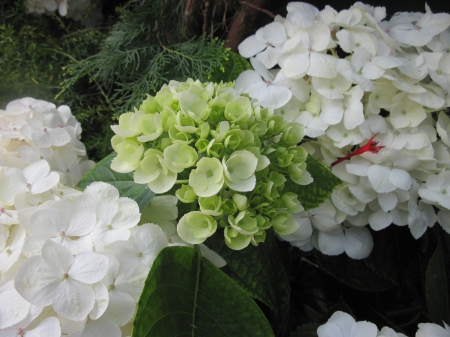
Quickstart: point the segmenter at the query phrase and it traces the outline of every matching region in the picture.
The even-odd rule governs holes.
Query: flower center
[[[6,248],[6,253],[9,255],[13,254],[12,253],[12,251],[8,248],[7,250]]]
[[[442,189],[441,192],[442,194],[446,194],[447,193],[446,189]]]
[[[66,235],[65,231],[61,231],[60,234],[60,236],[64,237]]]
[[[143,253],[141,252],[139,252],[135,255],[140,258],[141,257],[143,256]]]
[[[115,285],[114,284],[111,284],[110,286],[109,284],[108,291],[110,291],[115,289]]]
[[[5,213],[5,208],[3,207],[0,208],[0,213]]]
[[[109,224],[105,227],[109,230],[113,229],[112,228],[111,224]]]
[[[63,275],[63,279],[67,279],[68,277],[68,273],[64,273]]]
[[[16,333],[18,336],[22,336],[24,332],[22,328],[18,328],[16,332]]]
[[[213,176],[213,173],[210,169],[208,172],[207,170],[206,176],[209,178]]]
[[[418,30],[421,29],[421,26],[417,24],[414,26],[414,29]]]

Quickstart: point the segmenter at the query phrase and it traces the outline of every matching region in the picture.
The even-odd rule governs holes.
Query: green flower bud
[[[180,142],[185,144],[189,144],[194,141],[194,140],[191,134],[185,132],[181,132],[174,126],[172,126],[169,130],[168,135],[169,133],[170,140],[171,138],[173,142]]]
[[[304,129],[302,125],[298,123],[294,122],[289,122],[284,125],[282,129],[282,133],[281,142],[283,142],[287,147],[295,145],[299,143],[303,138],[304,133]]]
[[[272,108],[265,108],[260,110],[261,119],[267,121],[274,115],[274,109]]]
[[[258,214],[257,216],[256,214],[257,225],[260,230],[264,230],[264,231],[272,227],[272,225],[268,218],[260,214]]]
[[[248,200],[246,196],[236,193],[234,193],[232,197],[232,200],[236,206],[236,208],[240,211],[245,211],[248,207]]]
[[[196,95],[190,92],[182,92],[179,97],[180,108],[184,115],[188,116],[198,124],[202,121],[206,121],[209,117],[210,109],[207,102],[201,99]]]
[[[139,184],[143,184],[147,183],[150,189],[151,190],[156,193],[164,193],[171,189],[175,182],[178,174],[168,169],[164,161],[163,153],[154,149],[149,149],[144,153],[144,157],[140,163],[140,166],[136,170],[134,176],[134,181]]]
[[[283,185],[286,180],[286,178],[281,174],[275,171],[271,171],[268,177],[270,181],[272,181],[275,185],[277,188]]]
[[[251,236],[251,241],[252,245],[257,246],[259,245],[257,244],[264,242],[266,238],[266,232],[267,231],[263,230],[258,231],[258,232]]]
[[[177,230],[180,238],[187,242],[191,244],[199,244],[205,241],[209,237],[215,233],[217,229],[217,222],[210,216],[197,211],[193,211],[184,215],[178,223]]]
[[[202,123],[197,132],[197,137],[198,135],[200,139],[205,139],[209,136],[210,132],[210,124],[206,122],[204,123]]]
[[[198,155],[196,151],[191,146],[181,143],[175,143],[165,148],[164,153],[164,161],[167,166],[171,171],[179,173],[183,171],[184,169],[195,165],[198,159]]]
[[[250,102],[248,98],[244,97],[239,97],[232,101],[227,104],[225,108],[225,118],[232,123],[245,122],[251,116],[252,110]]]
[[[175,192],[175,194],[180,201],[184,203],[191,203],[197,200],[197,196],[194,191],[192,187],[188,185],[182,185],[182,187]]]
[[[306,169],[306,163],[294,164],[293,162],[288,168],[289,175],[291,179],[291,180],[300,185],[306,185],[312,182],[313,180],[312,176],[310,174]]]
[[[234,150],[236,150],[239,148],[240,144],[245,138],[245,134],[242,130],[236,129],[228,132],[227,133],[225,137],[224,145]]]
[[[143,116],[141,120],[140,129],[143,135],[137,138],[138,141],[143,142],[148,142],[156,139],[161,135],[163,131],[162,124],[162,120],[161,116],[157,113],[153,114],[147,114]]]
[[[222,215],[223,211],[221,207],[222,205],[222,200],[220,196],[213,196],[209,197],[199,197],[198,201],[199,203],[200,209],[202,213],[213,216],[218,216]]]
[[[216,130],[211,130],[211,135],[215,138],[216,142],[222,142],[225,138],[230,128],[230,123],[227,121],[220,121],[222,122],[218,123]]]
[[[290,213],[280,213],[271,218],[271,222],[275,231],[279,234],[283,235],[287,235],[292,233],[300,227],[300,226],[297,221],[296,221],[292,218]]]
[[[195,133],[199,130],[195,123],[193,119],[189,116],[185,116],[180,112],[176,114],[176,122],[174,126],[178,131],[188,133]]]
[[[155,99],[158,110],[161,111],[163,107],[168,107],[173,110],[175,111],[179,110],[179,105],[178,101],[174,97],[174,92],[166,85],[164,85],[159,92],[155,95]]]
[[[195,144],[195,146],[198,150],[199,153],[203,153],[207,151],[208,146],[210,142],[208,140],[204,139],[199,139]]]
[[[281,198],[282,207],[284,208],[291,213],[297,213],[303,211],[304,209],[299,200],[298,201],[298,197],[295,193],[289,192],[285,193]]]
[[[176,117],[176,113],[171,109],[167,107],[164,107],[160,114],[162,119],[163,130],[164,132],[168,132],[171,127],[175,125]]]
[[[241,250],[245,248],[249,245],[251,240],[251,236],[249,235],[245,235],[240,233],[231,227],[225,227],[224,234],[225,242],[228,247],[234,250]]]
[[[225,149],[225,147],[220,143],[216,143],[214,139],[212,139],[209,143],[206,150],[208,155],[211,156],[218,158],[221,158]]]
[[[237,95],[235,89],[232,87],[221,87],[219,86],[216,91],[216,95],[220,98],[227,102],[227,103],[232,101],[237,98]]]
[[[232,214],[228,216],[228,221],[232,228],[239,232],[240,233],[246,235],[251,235],[257,232],[259,229],[257,225],[258,223],[256,218],[252,217],[250,213],[246,211],[241,211],[235,218]]]
[[[222,208],[225,214],[234,214],[237,210],[236,204],[230,199],[224,199],[222,203]]]
[[[210,100],[214,92],[214,83],[211,82],[205,85],[198,80],[196,82],[192,84],[189,88],[189,92],[190,92],[198,96],[201,100],[206,101],[206,102]]]
[[[259,137],[263,137],[267,132],[268,130],[267,121],[261,120],[257,121],[255,121],[250,127],[250,131],[251,131],[256,135]]]
[[[224,98],[220,97],[215,97],[215,98],[211,100],[208,104],[210,108],[210,119],[216,124],[224,118],[224,113],[227,102]]]
[[[203,197],[209,197],[215,195],[220,191],[223,186],[224,182],[224,173],[223,168],[220,162],[217,158],[213,158],[203,157],[197,163],[197,168],[191,171],[189,178],[189,184],[194,190],[197,195]]]
[[[274,115],[276,116],[272,116],[268,121],[268,134],[274,136],[279,135],[285,122],[284,119],[284,117],[279,115]]]
[[[293,154],[294,156],[292,160],[293,163],[303,163],[305,162],[308,155],[308,153],[305,148],[304,148],[300,146],[294,146],[287,149],[288,153]]]
[[[320,113],[321,109],[321,101],[319,97],[315,95],[311,95],[309,100],[305,105],[306,111],[310,113],[311,115],[316,116]]]
[[[279,196],[279,194],[276,187],[273,182],[269,180],[266,184],[265,183],[266,188],[264,192],[264,195],[268,200],[272,201],[276,200]]]
[[[131,138],[125,139],[117,135],[112,137],[111,141],[113,149],[119,154],[112,160],[111,169],[117,172],[124,173],[132,172],[139,167],[141,159],[144,153],[144,148],[142,144]]]
[[[111,128],[115,134],[121,137],[126,138],[137,136],[141,134],[140,126],[140,122],[145,113],[135,113],[129,112],[122,114],[119,118],[119,125],[112,125]]]
[[[150,95],[147,94],[147,99],[142,102],[139,108],[139,110],[147,114],[152,114],[158,112],[157,103],[154,97]]]

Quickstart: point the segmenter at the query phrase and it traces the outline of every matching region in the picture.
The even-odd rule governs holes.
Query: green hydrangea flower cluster
[[[265,231],[272,226],[278,234],[290,234],[300,226],[290,215],[303,210],[296,194],[283,191],[284,184],[293,182],[304,186],[313,181],[306,169],[307,150],[297,145],[303,139],[303,126],[294,122],[286,122],[282,116],[274,115],[273,109],[260,107],[257,101],[235,92],[234,83],[203,83],[190,79],[185,82],[172,81],[166,85],[153,97],[149,95],[137,110],[120,115],[118,125],[111,126],[116,135],[112,139],[112,145],[117,154],[111,165],[112,170],[124,173],[134,171],[135,183],[146,184],[156,193],[165,193],[178,183],[181,187],[174,193],[182,203],[193,203],[193,210],[182,217],[178,224],[178,233],[184,241],[194,244],[200,244],[216,232],[218,226],[224,227],[225,242],[230,248],[238,250],[265,240]]]

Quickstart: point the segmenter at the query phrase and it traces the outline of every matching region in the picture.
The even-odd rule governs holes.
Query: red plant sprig
[[[365,152],[378,153],[379,150],[385,147],[386,146],[378,146],[376,145],[380,142],[372,140],[380,133],[378,132],[370,138],[366,144],[357,149],[353,152],[333,162],[331,165],[332,166],[336,165],[343,161],[348,159],[354,156],[359,155]]]

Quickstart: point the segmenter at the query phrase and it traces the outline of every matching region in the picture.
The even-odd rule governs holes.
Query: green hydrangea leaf
[[[132,172],[128,173],[119,173],[114,171],[110,168],[112,160],[116,157],[117,153],[113,152],[96,164],[96,166],[88,172],[78,184],[77,186],[83,190],[94,181],[102,181],[111,184],[117,188],[121,197],[127,197],[135,200],[138,204],[141,211],[150,201],[155,195],[149,188],[147,184],[136,184],[134,181]]]
[[[321,324],[315,323],[308,323],[310,324],[305,324],[298,327],[297,327],[296,331],[292,332],[289,337],[317,337],[317,330],[320,325]]]
[[[428,264],[426,272],[425,291],[427,305],[431,321],[440,326],[444,320],[445,323],[450,322],[450,313],[448,291],[448,286],[446,273],[446,269],[443,245],[442,244],[443,232],[438,225],[434,230],[437,237],[437,246]]]
[[[239,55],[233,52],[229,51],[228,54],[228,60],[222,63],[222,67],[215,70],[211,75],[210,81],[214,82],[218,82],[222,81],[224,82],[228,82],[236,80],[240,73],[246,70],[251,70],[252,68],[250,64],[246,59]]]
[[[257,246],[250,245],[242,250],[232,250],[226,245],[221,230],[204,242],[210,248],[216,252],[227,261],[227,265],[223,270],[244,289],[246,293],[262,302],[272,310],[269,316],[275,332],[277,335],[281,335],[281,330],[286,329],[289,316],[289,309],[290,289],[289,280],[284,267],[286,256],[282,260],[277,240],[274,235],[272,230],[266,230],[266,240]]]
[[[291,182],[285,183],[285,192],[292,192],[298,195],[298,199],[306,211],[317,207],[329,198],[335,188],[343,182],[332,173],[330,169],[321,163],[314,157],[309,154],[306,160],[307,168],[306,168],[313,178],[313,182],[307,185],[301,186]]]
[[[178,336],[215,337],[243,337],[274,336],[270,326],[263,313],[250,296],[222,271],[205,259],[200,257],[195,249],[188,247],[174,246],[163,249],[153,263],[138,304],[132,337],[143,337],[147,336],[156,337]]]

